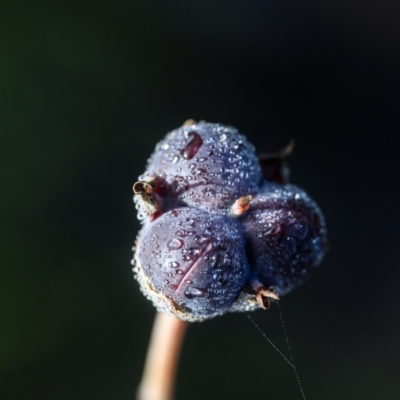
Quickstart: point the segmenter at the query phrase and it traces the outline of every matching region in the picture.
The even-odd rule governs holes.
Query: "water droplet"
[[[203,192],[206,197],[215,197],[216,195],[216,191],[212,189],[208,188],[207,188],[203,190]]]
[[[317,248],[320,248],[322,243],[322,242],[321,238],[317,237],[318,238],[314,238],[312,241],[312,245]]]
[[[187,234],[188,233],[184,230],[182,229],[178,231],[177,230],[177,235],[181,237],[185,237]]]
[[[135,260],[133,259],[130,261],[131,265],[135,265]]]
[[[165,143],[166,144],[164,144],[160,147],[164,150],[167,150],[169,147],[169,145]]]
[[[194,227],[195,226],[197,221],[196,220],[192,218],[188,218],[187,220],[188,226]]]
[[[198,241],[199,244],[203,244],[209,241],[211,238],[208,236],[202,235],[204,236],[200,236],[197,241]]]
[[[175,272],[179,275],[183,275],[184,273],[181,269],[177,269]]]
[[[183,241],[175,238],[173,239],[172,239],[168,242],[167,247],[172,250],[176,250],[182,247],[184,243]]]
[[[173,284],[171,284],[170,287],[171,289],[176,290],[178,286]]]
[[[198,256],[200,253],[200,249],[198,248],[190,248],[189,250],[189,254],[193,255],[194,256]]]
[[[224,142],[227,138],[227,135],[223,133],[224,134],[221,134],[219,138],[220,142]]]
[[[193,170],[192,169],[192,174],[197,175],[202,175],[207,174],[207,170],[204,168],[197,168]]]
[[[295,234],[298,239],[302,240],[306,238],[308,231],[308,227],[305,225],[301,225],[303,224],[296,223],[294,226],[295,230]]]
[[[194,282],[190,280],[184,280],[184,282],[188,284],[192,284]]]
[[[173,261],[174,262],[170,262],[169,265],[170,268],[178,268],[180,266],[179,262]]]
[[[204,296],[204,290],[199,289],[194,287],[189,287],[185,290],[184,294],[188,299],[192,299],[198,297]]]
[[[220,256],[219,253],[215,253],[217,254],[213,254],[210,258],[210,264],[209,264],[211,268],[218,268],[220,266],[221,262],[222,261]]]
[[[202,145],[203,141],[200,135],[196,132],[190,132],[188,136],[192,138],[191,139],[181,153],[183,157],[187,160],[189,160],[193,158],[196,154]]]
[[[174,156],[173,160],[172,158],[172,163],[174,164],[178,162],[179,160],[179,156]]]
[[[180,215],[181,211],[177,210],[173,210],[170,214],[170,218],[174,217],[178,217],[176,216]]]
[[[164,282],[165,284],[169,284],[169,280],[165,279]]]

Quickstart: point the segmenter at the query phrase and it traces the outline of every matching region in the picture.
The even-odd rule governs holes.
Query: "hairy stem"
[[[138,389],[137,400],[172,400],[174,392],[174,385],[178,359],[184,336],[185,331],[188,323],[168,314],[161,313],[157,313],[155,320],[147,354],[142,380]]]

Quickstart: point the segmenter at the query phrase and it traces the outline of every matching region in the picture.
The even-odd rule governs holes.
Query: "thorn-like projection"
[[[255,293],[255,297],[261,308],[265,309],[265,310],[269,309],[270,305],[270,298],[275,300],[279,300],[279,296],[273,291],[274,289],[273,287],[265,288],[261,282],[257,280],[255,280],[251,282],[251,286]]]
[[[269,298],[276,299],[274,300],[279,300],[279,296],[274,293],[273,291],[263,288],[256,293],[256,297],[257,301],[261,307],[262,308],[266,310],[270,308],[270,302]]]
[[[154,191],[156,187],[156,183],[154,179],[149,181],[140,181],[136,182],[133,186],[133,190],[134,194],[140,196],[143,207],[147,215],[154,216],[161,209],[160,200],[158,195]]]
[[[183,124],[183,126],[190,126],[196,124],[196,121],[192,119],[190,119],[186,120]]]
[[[294,148],[295,142],[293,138],[286,147],[274,153],[264,153],[259,156],[259,160],[262,171],[265,179],[271,181],[281,184],[287,183],[289,178],[289,169],[287,165],[287,161],[288,157],[292,154]]]
[[[253,198],[253,195],[246,195],[248,196],[243,196],[237,199],[231,208],[230,213],[231,216],[237,217],[241,215],[249,209],[250,203]]]
[[[137,181],[133,186],[133,193],[142,195],[141,194],[145,193],[149,194],[153,192],[156,186],[156,184],[154,180],[149,180],[151,181]]]
[[[283,159],[287,159],[293,152],[295,144],[295,140],[293,139],[291,139],[287,146],[282,149],[278,151],[277,155],[281,158]]]

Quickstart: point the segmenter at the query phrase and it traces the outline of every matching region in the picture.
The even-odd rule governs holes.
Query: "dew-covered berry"
[[[136,251],[136,262],[135,273],[145,295],[152,300],[159,311],[171,312],[183,319],[194,321],[210,318],[224,313],[239,295],[249,275],[249,267],[246,259],[243,232],[238,220],[194,208],[183,207],[170,210],[144,226],[139,234]]]
[[[324,217],[316,204],[302,189],[288,183],[289,175],[287,160],[293,149],[293,140],[282,151],[262,154],[258,160],[253,147],[236,129],[222,125],[189,120],[181,127],[171,132],[157,146],[149,161],[145,172],[133,186],[138,216],[144,224],[137,238],[134,270],[142,291],[154,304],[159,311],[169,312],[184,320],[199,321],[229,312],[269,308],[270,299],[277,299],[305,281],[313,268],[319,264],[328,247]]]
[[[175,207],[183,206],[194,207],[207,210],[227,211],[233,202],[241,196],[256,194],[262,176],[259,161],[255,154],[253,146],[233,127],[212,123],[190,121],[179,128],[171,132],[159,143],[149,160],[145,173],[139,177],[140,181],[149,182],[153,187],[151,203],[154,199],[158,206],[158,210],[148,206],[149,196],[141,197],[137,195],[136,200],[140,218],[160,212],[165,212]]]
[[[246,233],[247,243],[247,255],[253,272],[251,278],[253,287],[259,284],[266,288],[273,287],[276,294],[283,295],[302,283],[306,280],[311,269],[319,264],[327,248],[326,228],[324,218],[317,204],[302,190],[291,184],[281,185],[273,183],[265,183],[256,197],[251,201],[249,209],[243,217],[243,225]]]

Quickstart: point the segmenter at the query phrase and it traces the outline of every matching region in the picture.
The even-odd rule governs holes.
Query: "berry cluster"
[[[292,148],[292,144],[280,152],[256,157],[254,147],[233,127],[189,120],[181,127],[171,132],[157,146],[147,165],[146,171],[133,186],[138,217],[144,224],[137,238],[134,271],[143,293],[152,301],[159,311],[170,312],[182,319],[192,321],[204,320],[229,311],[243,311],[269,307],[269,299],[277,299],[305,281],[311,269],[319,264],[327,248],[326,228],[323,216],[315,202],[303,191],[287,182],[288,172],[285,161]]]

